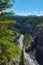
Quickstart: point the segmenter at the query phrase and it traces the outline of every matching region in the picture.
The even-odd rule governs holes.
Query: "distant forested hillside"
[[[26,23],[31,24],[35,23],[36,24],[43,23],[43,16],[11,16],[9,17],[10,16],[6,17],[11,20],[16,20],[17,23]]]

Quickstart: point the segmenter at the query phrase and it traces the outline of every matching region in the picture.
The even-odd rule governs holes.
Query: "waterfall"
[[[24,57],[27,61],[29,64],[30,65],[37,65],[34,61],[30,56],[30,55],[25,52],[25,48],[24,51]],[[22,51],[23,43],[24,35],[21,35],[18,41],[19,42],[19,46]]]
[[[19,46],[22,51],[23,44],[23,41],[24,35],[21,35],[18,41],[19,42]]]

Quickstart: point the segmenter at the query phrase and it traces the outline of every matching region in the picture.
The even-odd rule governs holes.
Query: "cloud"
[[[43,11],[40,11],[38,14],[38,16],[43,16]]]
[[[30,11],[26,13],[25,12],[21,13],[23,12],[12,12],[16,14],[14,15],[25,16],[34,15],[39,16],[43,16],[43,11],[31,11],[30,13]],[[3,10],[3,12],[7,11],[5,12],[11,12],[7,10]],[[1,15],[1,11],[0,13]]]
[[[15,15],[25,16],[34,15],[39,16],[43,16],[43,11],[34,11],[25,13],[17,12],[16,11]]]
[[[19,13],[15,13],[17,14],[15,15],[26,16],[33,14],[30,12],[26,13],[22,13],[18,12]]]

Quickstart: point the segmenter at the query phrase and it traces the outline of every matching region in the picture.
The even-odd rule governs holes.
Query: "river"
[[[30,65],[39,65],[34,62],[34,61],[30,56],[30,55],[25,52],[25,48],[24,51],[24,57],[27,61],[29,64]],[[19,46],[22,51],[23,43],[24,35],[21,35],[18,41],[19,42]]]

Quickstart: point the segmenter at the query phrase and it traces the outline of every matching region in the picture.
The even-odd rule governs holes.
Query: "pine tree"
[[[9,30],[8,28],[9,24],[13,24],[13,21],[9,20],[9,22],[4,16],[4,12],[2,15],[2,11],[7,9],[8,8],[9,8],[13,5],[8,3],[12,0],[0,0],[0,13],[1,11],[0,18],[0,65],[5,65],[3,64],[5,61],[9,61],[8,62],[13,58],[15,58],[18,54],[18,48],[13,42],[14,31],[13,30]],[[2,20],[3,18],[3,22]],[[4,19],[5,19],[5,20],[4,21]],[[14,22],[15,22],[15,21],[14,20]]]
[[[12,3],[12,2],[15,2],[15,0],[0,0],[0,15],[3,16],[4,14],[12,14],[13,12],[7,12],[5,11],[4,13],[3,10],[9,9],[7,9],[12,7],[14,3]],[[11,2],[11,1],[13,1]]]

